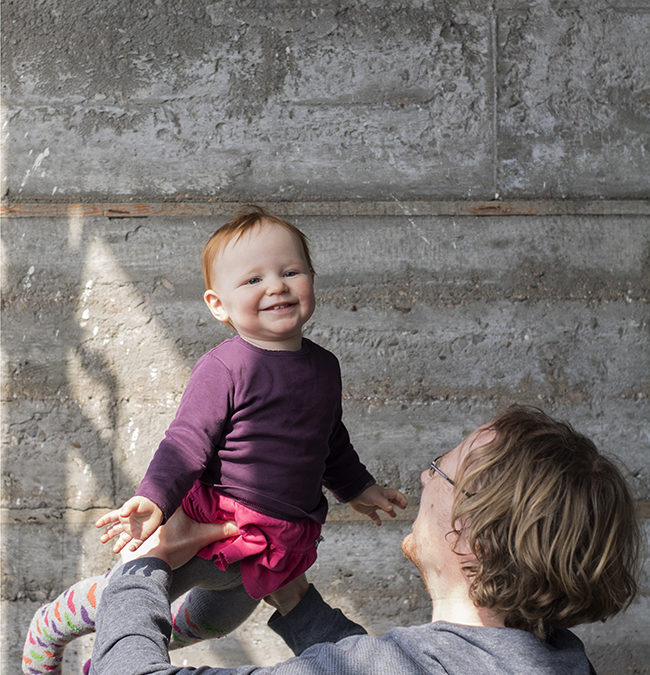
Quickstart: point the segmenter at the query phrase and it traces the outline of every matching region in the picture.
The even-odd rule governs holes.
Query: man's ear
[[[204,300],[213,317],[219,321],[224,322],[228,322],[230,317],[224,306],[214,290],[209,289],[204,292]]]

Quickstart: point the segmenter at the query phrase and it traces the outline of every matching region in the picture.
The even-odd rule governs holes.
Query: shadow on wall
[[[309,336],[338,354],[344,373],[346,421],[362,457],[379,477],[407,491],[417,504],[417,477],[434,449],[454,447],[461,435],[513,400],[536,403],[592,435],[602,449],[614,451],[629,467],[629,478],[638,498],[647,495],[647,377],[639,364],[647,363],[647,222],[643,217],[437,217],[323,217],[296,223],[307,232],[318,255],[318,312],[310,323]],[[81,218],[72,211],[67,219],[11,218],[3,222],[3,237],[7,243],[3,290],[4,402],[8,444],[3,461],[4,549],[3,561],[4,625],[24,630],[38,604],[77,580],[112,566],[112,553],[100,544],[92,524],[99,515],[131,495],[177,407],[195,359],[229,334],[213,321],[203,305],[198,253],[215,224],[212,218],[138,219]],[[399,554],[400,529],[342,522],[321,548],[314,578],[325,594],[374,630],[411,621],[420,610],[421,582]],[[274,658],[272,637],[259,622],[243,629],[240,652],[229,652],[230,639],[212,646],[231,663],[266,662]],[[610,659],[636,658],[608,622],[608,632],[591,643]],[[17,666],[21,656],[13,632],[6,659]],[[382,566],[369,569],[377,550],[382,550]],[[635,614],[619,622],[627,636]],[[379,612],[376,601],[378,588],[384,604]],[[383,559],[390,548],[396,558]]]
[[[5,422],[10,444],[3,460],[3,506],[9,510],[4,529],[3,597],[20,605],[17,635],[6,656],[17,662],[3,664],[3,672],[18,672],[19,650],[33,611],[79,578],[103,572],[115,562],[109,547],[102,547],[92,523],[97,516],[131,495],[174,412],[195,358],[180,354],[175,344],[183,339],[183,324],[162,324],[151,292],[168,293],[172,283],[147,278],[138,260],[145,255],[157,256],[154,248],[125,253],[133,222],[84,220],[71,209],[68,219],[45,226],[28,218],[4,224],[5,236],[16,246],[7,250],[3,297],[4,324],[2,337],[5,374]],[[246,663],[250,657],[242,644],[241,659]],[[192,273],[200,284],[200,269],[195,265]],[[192,312],[202,307],[200,292]],[[38,227],[38,239],[30,235]]]
[[[3,617],[3,625],[18,625],[19,639],[7,650],[3,670],[17,672],[24,634],[36,608],[79,579],[104,572],[115,563],[109,547],[101,546],[93,521],[131,495],[175,412],[194,361],[205,351],[230,334],[212,320],[203,304],[199,252],[210,231],[199,231],[185,257],[198,263],[179,267],[182,250],[169,255],[169,246],[155,223],[138,224],[132,220],[82,219],[71,206],[69,218],[43,223],[30,219],[7,221],[4,232],[14,248],[9,250],[3,297],[5,328],[2,336],[5,367],[5,417],[10,443],[3,462],[5,481],[3,504],[8,514],[3,527],[6,555],[3,573],[4,598],[13,615]],[[227,658],[226,663],[257,663],[273,657],[251,647],[244,631],[210,646],[211,662]],[[70,665],[88,658],[91,643],[85,640],[70,650]],[[268,630],[256,622],[252,632]],[[29,235],[38,227],[38,239]],[[278,659],[290,656],[279,650]]]

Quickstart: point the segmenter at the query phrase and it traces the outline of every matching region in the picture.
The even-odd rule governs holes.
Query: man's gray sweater
[[[171,626],[167,591],[171,571],[167,564],[155,558],[143,558],[126,564],[115,572],[101,600],[97,616],[97,634],[92,658],[91,675],[147,674],[152,675],[272,675],[419,675],[430,673],[501,675],[506,673],[532,675],[590,674],[594,672],[579,639],[568,630],[556,631],[549,642],[541,641],[530,633],[516,629],[467,626],[442,622],[392,629],[382,637],[369,637],[362,628],[325,603],[313,586],[297,607],[284,617],[276,612],[269,621],[269,626],[284,639],[297,656],[277,665],[264,667],[246,666],[231,668],[182,668],[169,665],[167,647]]]

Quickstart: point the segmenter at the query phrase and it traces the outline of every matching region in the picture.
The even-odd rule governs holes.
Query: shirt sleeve
[[[125,669],[134,675],[237,675],[257,673],[258,669],[252,666],[244,666],[237,668],[189,668],[170,666],[167,647],[171,633],[171,620],[168,593],[171,576],[171,568],[159,558],[145,557],[128,562],[116,569],[104,592],[97,612],[96,637],[91,660],[90,675],[103,675],[124,673]]]
[[[347,502],[356,497],[368,487],[374,484],[375,480],[365,467],[351,443],[348,431],[342,420],[342,408],[339,401],[336,416],[336,421],[329,442],[330,451],[326,462],[326,466],[322,481],[324,486],[332,492],[338,501]]]
[[[167,647],[171,631],[171,620],[168,596],[171,574],[169,565],[156,557],[145,557],[128,562],[116,569],[102,597],[97,614],[95,642],[91,662],[91,675],[122,673],[127,663],[129,673],[155,675],[305,675],[309,673],[347,673],[370,672],[352,663],[349,668],[335,668],[336,660],[317,653],[303,661],[299,658],[270,667],[243,666],[232,668],[185,668],[170,666]],[[319,640],[337,640],[350,636],[365,634],[365,630],[325,603],[314,587],[308,593],[298,606],[284,617],[273,615],[268,624],[298,653]]]
[[[365,635],[366,631],[362,626],[349,620],[340,609],[331,608],[323,599],[314,586],[310,585],[307,594],[293,610],[284,616],[276,611],[267,622],[269,627],[280,636],[297,656],[313,645],[323,642],[336,642],[346,637],[354,635]]]
[[[229,371],[220,359],[208,352],[197,362],[184,393],[175,418],[167,430],[135,494],[149,498],[161,508],[166,521],[178,507],[194,482],[203,472],[217,451],[231,409],[233,386]]]

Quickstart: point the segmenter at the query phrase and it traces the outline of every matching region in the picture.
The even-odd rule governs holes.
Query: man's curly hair
[[[495,433],[494,439],[484,446],[470,450],[458,473],[452,516],[458,541],[470,547],[476,560],[465,568],[471,580],[470,597],[477,606],[493,609],[503,614],[506,626],[527,630],[544,639],[555,629],[605,619],[627,607],[636,594],[641,538],[632,497],[622,474],[614,463],[599,453],[592,441],[577,432],[568,424],[554,420],[536,408],[513,406],[484,428]]]

